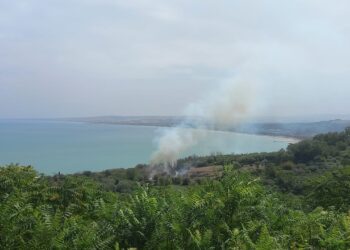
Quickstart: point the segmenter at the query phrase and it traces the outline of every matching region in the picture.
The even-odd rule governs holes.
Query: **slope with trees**
[[[206,157],[192,157],[178,161],[178,168],[191,164],[200,167],[214,165],[226,165],[219,176],[212,178],[203,178],[198,181],[174,183],[173,177],[159,176],[164,181],[150,182],[146,177],[145,166],[139,166],[132,170],[119,170],[118,175],[112,170],[101,173],[86,173],[68,176],[61,175],[51,176],[40,175],[31,167],[13,165],[0,167],[0,249],[212,249],[350,249],[350,169],[349,164],[350,128],[343,132],[319,135],[309,140],[293,145],[279,152],[242,155],[214,155]],[[114,185],[118,185],[123,182],[128,184],[126,188],[114,189]]]

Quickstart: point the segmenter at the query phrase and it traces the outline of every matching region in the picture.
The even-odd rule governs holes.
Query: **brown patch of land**
[[[206,167],[202,167],[192,168],[187,172],[185,176],[191,178],[191,179],[204,178],[211,178],[220,177],[222,174],[223,170],[223,166],[208,166]]]

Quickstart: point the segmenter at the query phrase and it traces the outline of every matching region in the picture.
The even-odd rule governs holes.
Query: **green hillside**
[[[13,165],[0,167],[0,249],[267,249],[350,249],[350,128],[343,132],[318,135],[311,139],[300,142],[278,152],[240,155],[214,155],[206,157],[190,157],[179,161],[175,170],[183,171],[194,165],[196,171],[192,170],[181,176],[172,177],[160,172],[153,181],[148,180],[147,166],[138,166],[132,169],[110,170],[98,173],[86,172],[70,176],[59,175],[48,177],[39,174],[31,167]]]

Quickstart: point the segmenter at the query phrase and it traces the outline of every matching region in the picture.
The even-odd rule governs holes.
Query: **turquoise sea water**
[[[147,163],[156,147],[156,139],[164,129],[154,127],[132,126],[81,123],[50,121],[28,120],[0,120],[0,165],[15,163],[34,166],[38,171],[46,174],[79,172],[87,170],[98,171],[113,168],[132,167],[139,163]],[[207,155],[214,152],[229,153],[268,152],[278,150],[287,146],[290,141],[279,138],[255,135],[249,135],[226,132],[211,131],[205,139],[189,149],[182,156],[196,155]]]

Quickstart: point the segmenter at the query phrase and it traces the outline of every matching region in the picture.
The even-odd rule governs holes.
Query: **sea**
[[[167,128],[144,126],[137,126],[72,122],[52,120],[0,120],[0,165],[4,166],[10,164],[31,165],[40,173],[51,175],[59,172],[64,174],[88,171],[101,171],[116,168],[129,168],[139,164],[147,164],[157,147],[157,140]],[[259,135],[252,135],[218,131],[209,131],[206,137],[182,153],[181,157],[196,155],[201,156],[219,153],[226,154],[234,154],[258,152],[271,152],[285,148],[291,143],[296,142],[293,139]]]

